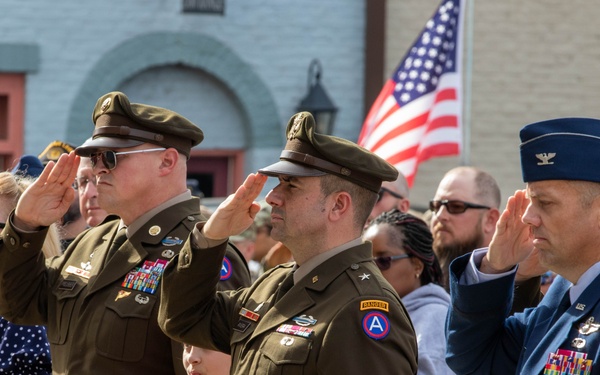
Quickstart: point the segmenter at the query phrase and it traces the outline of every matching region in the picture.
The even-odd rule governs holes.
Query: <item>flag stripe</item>
[[[462,134],[460,117],[462,109],[461,94],[461,44],[463,11],[460,0],[443,0],[438,8],[385,85],[372,106],[363,124],[358,143],[387,160],[402,172],[412,187],[419,163],[434,157],[460,154]]]

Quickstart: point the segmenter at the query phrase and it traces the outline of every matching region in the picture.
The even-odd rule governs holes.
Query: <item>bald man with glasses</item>
[[[195,224],[206,219],[200,214],[200,203],[187,188],[187,162],[192,148],[203,140],[203,133],[197,126],[182,116],[169,110],[144,104],[132,103],[122,92],[111,92],[99,98],[93,112],[94,129],[92,138],[72,152],[49,164],[37,180],[22,196],[2,232],[0,247],[0,315],[18,324],[46,324],[54,374],[133,374],[182,375],[186,373],[181,360],[182,344],[167,337],[160,329],[157,322],[162,275],[167,263],[177,255]],[[97,205],[112,216],[78,236],[62,256],[45,263],[40,250],[48,226],[62,216],[75,197],[74,182],[81,194],[97,194]],[[228,244],[216,288],[220,290],[236,289],[250,284],[250,276],[242,255]],[[88,157],[90,174],[77,174],[80,157]]]
[[[431,220],[431,229],[434,241],[433,248],[440,262],[444,276],[444,286],[448,291],[448,267],[451,261],[459,256],[488,245],[493,235],[499,216],[499,209],[501,197],[499,187],[495,179],[488,173],[478,168],[472,167],[457,167],[447,172],[440,182],[434,197],[430,202]]]
[[[476,249],[488,246],[494,234],[500,214],[499,210],[501,198],[500,190],[496,180],[487,172],[476,167],[468,166],[461,166],[450,170],[444,176],[440,182],[433,200],[430,201],[429,208],[432,214],[430,225],[433,237],[433,248],[439,260],[444,276],[444,287],[449,291],[449,265],[455,259]],[[539,291],[540,278],[535,275],[535,270],[530,270],[523,266],[517,278],[515,298],[512,311],[521,311],[527,307],[535,306],[541,297]]]
[[[404,175],[400,172],[398,172],[398,178],[393,181],[384,181],[379,191],[376,203],[371,212],[368,219],[367,224],[382,213],[395,209],[399,210],[401,212],[408,212],[410,207],[409,192],[409,188],[408,183]]]

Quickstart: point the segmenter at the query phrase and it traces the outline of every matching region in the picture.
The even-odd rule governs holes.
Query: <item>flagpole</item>
[[[464,30],[467,32],[464,34],[466,37],[465,50],[466,50],[464,67],[465,73],[464,99],[463,116],[463,139],[462,150],[460,160],[460,165],[470,165],[470,161],[471,125],[471,88],[473,52],[473,29],[474,7],[474,1],[470,0],[465,0],[466,17]]]

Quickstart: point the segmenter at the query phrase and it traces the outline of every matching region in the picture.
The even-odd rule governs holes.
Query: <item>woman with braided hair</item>
[[[395,210],[382,213],[369,223],[362,238],[373,243],[374,260],[384,276],[400,296],[412,320],[417,338],[418,350],[418,375],[436,374],[454,374],[445,363],[446,342],[445,333],[445,320],[450,300],[449,295],[441,285],[443,278],[439,262],[432,249],[432,236],[428,225],[416,216]]]

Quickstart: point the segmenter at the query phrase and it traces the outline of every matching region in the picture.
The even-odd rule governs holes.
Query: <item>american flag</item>
[[[383,88],[370,110],[363,125],[358,142],[362,146],[382,157],[395,166],[407,179],[409,186],[413,185],[419,163],[434,157],[460,154],[462,136],[461,123],[461,47],[463,10],[461,0],[443,0],[439,7]]]

